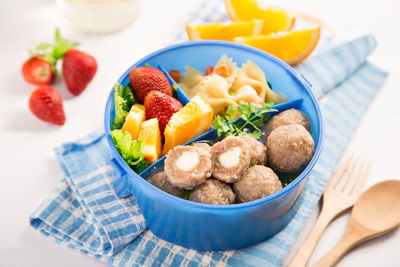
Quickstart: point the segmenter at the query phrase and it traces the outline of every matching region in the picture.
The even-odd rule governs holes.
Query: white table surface
[[[65,141],[73,140],[103,126],[104,105],[110,89],[122,72],[134,62],[143,56],[164,46],[171,33],[184,26],[186,19],[198,0],[185,1],[181,0],[143,0],[139,17],[133,25],[115,34],[98,36],[76,31],[64,23],[58,14],[54,0],[23,0],[17,1],[1,1],[0,6],[0,146],[1,177],[0,196],[0,266],[100,266],[104,264],[73,251],[34,230],[29,226],[28,218],[62,177],[62,171],[58,166],[53,153],[53,147]],[[315,0],[292,1],[286,0],[279,3],[324,19],[341,38],[352,38],[368,32],[374,33],[378,41],[378,48],[369,59],[391,73],[386,83],[366,114],[345,153],[355,153],[371,160],[373,164],[368,186],[386,179],[400,179],[398,172],[400,164],[399,150],[400,122],[400,69],[397,64],[400,60],[399,43],[400,5],[398,0],[382,0],[378,1],[352,0],[321,1]],[[62,128],[38,121],[28,110],[29,93],[35,87],[23,81],[20,71],[22,64],[27,57],[27,50],[33,41],[51,41],[55,26],[59,26],[64,36],[81,42],[81,49],[86,50],[97,58],[99,66],[96,76],[84,93],[76,98],[68,93],[62,80],[58,78],[54,85],[63,95],[67,122]],[[399,266],[398,254],[400,245],[400,231],[399,230],[354,248],[337,266]],[[339,240],[347,225],[350,214],[345,214],[332,223],[322,237],[310,261],[311,265],[326,253]],[[316,220],[319,210],[318,206],[285,260],[287,264]]]

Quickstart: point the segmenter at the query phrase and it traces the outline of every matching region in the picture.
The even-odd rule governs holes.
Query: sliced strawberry
[[[63,73],[68,90],[74,95],[79,95],[87,86],[93,78],[97,70],[97,63],[96,59],[92,56],[82,51],[75,49],[70,49],[64,57],[63,62]]]
[[[51,83],[54,79],[54,73],[52,65],[47,61],[41,58],[41,56],[32,56],[23,64],[22,71],[23,76],[25,80],[26,81],[33,84],[40,85],[46,85]]]
[[[155,68],[151,67],[138,67],[132,69],[129,74],[130,83],[133,89],[135,95],[139,101],[139,102],[143,103],[147,94],[153,90],[162,92],[172,97],[172,89],[165,75],[159,70]]]
[[[146,118],[148,120],[154,118],[158,118],[160,130],[163,136],[165,128],[173,114],[183,107],[181,103],[176,99],[162,92],[158,91],[152,91],[147,94],[144,103],[145,104]]]
[[[63,107],[63,103],[62,98],[59,92],[55,89],[49,86],[41,85],[32,91],[30,96],[29,103],[29,107],[32,113],[40,119],[44,121],[52,123],[58,125],[63,125],[65,122],[65,115]]]

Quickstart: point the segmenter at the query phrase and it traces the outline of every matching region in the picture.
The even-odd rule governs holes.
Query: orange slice
[[[261,20],[251,20],[249,21],[223,22],[218,23],[192,24],[187,25],[186,28],[189,40],[199,40],[203,39],[220,40],[233,41],[234,37],[245,36],[250,36],[257,35],[261,34],[263,27],[264,22]]]
[[[274,32],[285,30],[290,30],[293,26],[295,22],[295,16],[291,14],[291,13],[279,8],[270,6],[264,6],[256,0],[225,0],[225,5],[229,16],[233,21],[244,20],[260,19],[264,20],[264,25],[262,33],[267,34]]]
[[[163,152],[164,155],[171,149],[176,146],[181,145],[187,142],[205,132],[210,128],[212,122],[213,116],[213,110],[211,106],[207,103],[199,96],[195,96],[190,102],[173,115],[168,123],[164,132],[165,138],[165,142]]]
[[[320,27],[313,28],[295,31],[290,31],[274,33],[267,35],[262,35],[254,37],[241,37],[235,38],[235,42],[241,43],[261,49],[283,60],[290,65],[296,65],[308,57],[310,53],[314,50],[318,43],[320,35]]]
[[[158,119],[155,118],[142,122],[138,138],[143,140],[145,144],[143,149],[144,155],[144,159],[151,161],[153,163],[158,160],[161,155],[162,142],[161,141],[161,133],[159,129]]]
[[[133,140],[137,139],[138,136],[141,123],[145,120],[145,109],[144,105],[138,104],[134,104],[131,108],[130,112],[128,114],[125,119],[125,121],[121,129],[122,133],[126,131],[130,133],[132,137]]]

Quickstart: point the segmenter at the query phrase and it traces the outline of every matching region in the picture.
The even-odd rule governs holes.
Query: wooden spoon
[[[336,265],[339,260],[353,247],[367,240],[380,236],[393,230],[400,225],[400,180],[389,180],[377,184],[373,186],[361,195],[359,199],[355,204],[352,211],[349,224],[342,238],[325,256],[314,265],[314,267],[324,266],[323,267]]]

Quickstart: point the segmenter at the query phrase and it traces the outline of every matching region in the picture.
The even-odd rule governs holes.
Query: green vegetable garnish
[[[43,55],[43,59],[47,61],[52,65],[54,73],[56,69],[56,67],[55,69],[58,60],[63,58],[64,56],[70,49],[79,45],[79,43],[75,42],[71,42],[61,37],[60,32],[58,28],[56,28],[55,33],[54,39],[54,43],[53,44],[41,43],[37,45],[34,51],[30,50],[31,55],[36,55],[38,54]]]
[[[111,135],[115,146],[123,159],[136,173],[139,173],[149,166],[151,164],[149,161],[145,161],[143,152],[144,144],[143,140],[139,139],[135,140],[132,140],[131,135],[127,132],[123,132],[119,129],[111,131]]]
[[[234,96],[234,93],[232,92],[227,93],[231,96]]]
[[[125,118],[129,112],[131,107],[136,101],[134,96],[130,87],[130,85],[126,86],[122,86],[121,84],[117,83],[114,87],[115,91],[114,92],[115,116],[112,125],[112,129],[120,129],[125,120]]]
[[[217,129],[218,138],[222,139],[228,136],[249,136],[253,137],[257,139],[262,136],[262,132],[261,127],[265,120],[269,117],[268,113],[276,110],[271,108],[275,103],[271,102],[265,103],[261,109],[257,104],[253,103],[248,104],[248,103],[244,101],[240,101],[238,106],[236,110],[230,103],[226,111],[226,115],[222,116],[218,115],[215,116],[212,123],[213,128]],[[239,120],[235,121],[237,117],[236,118],[237,113]]]
[[[186,190],[184,195],[183,198],[183,199],[188,200],[190,196],[191,190]]]

